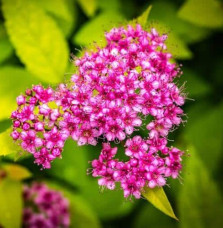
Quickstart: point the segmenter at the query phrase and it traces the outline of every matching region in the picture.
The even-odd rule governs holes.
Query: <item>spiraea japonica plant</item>
[[[36,163],[44,168],[50,168],[53,160],[58,157],[62,158],[62,153],[65,141],[71,137],[80,146],[89,144],[91,145],[102,144],[100,156],[91,162],[92,167],[91,172],[93,177],[98,178],[98,184],[113,191],[118,185],[123,189],[124,197],[133,197],[138,199],[143,195],[165,213],[175,218],[175,216],[169,204],[161,187],[166,185],[167,178],[177,178],[182,167],[181,163],[183,151],[170,145],[168,138],[169,133],[182,123],[183,111],[180,107],[184,104],[185,96],[177,85],[177,79],[182,73],[180,67],[173,61],[172,56],[167,50],[165,42],[169,36],[165,34],[159,34],[154,27],[148,31],[138,23],[134,25],[116,27],[105,33],[106,45],[102,47],[96,46],[94,51],[84,53],[82,57],[73,59],[77,70],[66,84],[59,84],[55,90],[49,87],[45,88],[41,85],[35,85],[31,88],[26,90],[24,94],[17,97],[18,108],[12,113],[13,127],[11,135],[14,141],[26,151],[33,155]],[[124,162],[115,156],[119,153],[117,143],[124,147],[126,158]],[[154,193],[156,197],[161,197],[163,201],[161,205],[157,205],[150,193]],[[139,134],[139,129],[144,131],[143,136]]]

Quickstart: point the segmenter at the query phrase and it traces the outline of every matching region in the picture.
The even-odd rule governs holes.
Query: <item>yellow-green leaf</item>
[[[22,166],[15,164],[6,164],[8,165],[4,165],[3,168],[6,172],[8,178],[9,177],[11,179],[20,181],[21,180],[29,178],[32,176],[31,172],[26,168]]]
[[[21,150],[14,142],[10,135],[11,131],[11,128],[10,128],[4,132],[3,131],[0,135],[0,156],[18,152],[20,150]]]
[[[223,26],[223,9],[219,0],[187,0],[181,8],[178,13],[178,16],[183,19],[200,26],[211,28],[218,28]]]
[[[37,3],[51,16],[52,16],[61,30],[65,35],[67,38],[73,30],[76,20],[77,17],[75,3],[73,0],[41,0],[35,1],[37,0],[30,0]]]
[[[39,82],[33,75],[28,72],[23,68],[19,67],[8,66],[0,68],[0,78],[1,82],[0,85],[0,105],[1,109],[0,114],[0,120],[7,118],[7,120],[10,116],[12,111],[15,110],[16,106],[16,97],[25,92],[26,89]]]
[[[102,45],[105,44],[104,32],[107,31],[113,27],[116,23],[121,23],[119,22],[123,21],[123,17],[119,12],[115,11],[105,11],[107,12],[103,12],[96,17],[85,24],[84,24],[74,37],[73,39],[74,43],[87,46],[88,45],[94,42],[98,42],[98,45]]]
[[[87,16],[90,17],[94,16],[95,13],[97,9],[97,1],[95,0],[77,0],[79,4]]]
[[[136,20],[136,22],[142,25],[143,26],[145,26],[147,22],[150,12],[152,8],[152,5],[151,5],[142,13],[143,14],[139,16]]]
[[[21,228],[22,212],[23,203],[22,198],[22,185],[20,182],[6,178],[2,181],[0,183],[0,225],[4,227],[5,228]]]
[[[20,59],[26,66],[28,70],[44,81],[52,83],[57,83],[62,81],[68,61],[68,48],[64,37],[61,31],[57,26],[53,19],[44,12],[44,10],[33,1],[23,0],[2,0],[2,6],[3,14],[6,21],[6,29]]]
[[[144,192],[142,192],[143,196],[152,204],[161,211],[167,215],[177,220],[178,220],[175,214],[164,191],[163,188],[159,187],[153,188],[153,189],[146,187],[148,188],[144,188]]]
[[[165,43],[166,43],[167,47],[167,51],[171,53],[172,54],[174,58],[181,59],[188,59],[192,58],[192,53],[184,42],[177,36],[173,30],[172,30],[162,22],[155,21],[148,24],[149,29],[150,28],[154,28],[158,31],[160,35],[163,34],[167,34],[168,36],[168,37]]]

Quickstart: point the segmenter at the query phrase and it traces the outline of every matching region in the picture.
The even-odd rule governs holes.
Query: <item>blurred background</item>
[[[183,75],[178,83],[183,85],[188,96],[184,109],[186,114],[184,124],[170,135],[171,144],[185,151],[183,172],[178,180],[169,180],[165,190],[179,221],[175,221],[163,214],[143,199],[130,201],[123,198],[123,192],[118,190],[112,191],[100,191],[96,179],[86,175],[86,171],[89,166],[88,161],[98,156],[99,148],[88,146],[79,147],[72,141],[68,139],[63,154],[63,159],[57,159],[50,170],[42,170],[34,164],[32,157],[23,156],[15,161],[30,170],[33,176],[25,181],[42,180],[54,186],[64,192],[71,201],[72,211],[72,227],[83,228],[117,228],[121,227],[136,228],[147,228],[151,227],[160,228],[218,228],[223,227],[223,201],[222,197],[223,185],[222,175],[223,171],[223,100],[222,96],[223,82],[223,77],[222,73],[223,65],[222,43],[223,39],[223,2],[215,0],[168,0],[162,1],[136,0],[0,0],[0,132],[7,130],[10,126],[11,122],[9,118],[11,112],[16,106],[15,98],[33,84],[54,85],[68,79],[75,70],[71,61],[71,54],[78,57],[85,48],[89,48],[94,41],[103,44],[103,33],[110,28],[124,24],[143,13],[149,5],[153,5],[148,20],[148,26],[154,26],[159,32],[168,34],[167,47],[178,63],[182,64]],[[5,198],[5,192],[0,190],[0,213],[4,213],[4,209],[9,203]],[[17,155],[13,154],[0,157],[0,163],[13,163]],[[19,204],[18,196],[14,195],[13,205]],[[2,139],[0,143],[0,150],[8,143]],[[21,212],[18,208],[11,213],[12,216]],[[14,224],[7,227],[17,228],[18,224]],[[0,172],[0,182],[3,177]]]

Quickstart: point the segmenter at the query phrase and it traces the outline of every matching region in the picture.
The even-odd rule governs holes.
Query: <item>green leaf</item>
[[[8,129],[8,130],[2,133],[0,133],[0,156],[4,155],[4,156],[9,154],[19,152],[17,151],[22,150],[21,148],[16,145],[10,135],[11,132],[11,128]]]
[[[215,171],[220,164],[220,160],[222,156],[221,151],[222,153],[222,146],[223,126],[222,122],[223,108],[223,104],[216,107],[209,106],[208,112],[206,108],[203,112],[197,112],[197,118],[191,116],[191,121],[189,121],[185,130],[185,136],[186,140],[192,144],[195,148],[197,152],[206,166],[211,172]],[[190,112],[188,115],[190,119]]]
[[[156,20],[165,24],[173,30],[179,37],[181,39],[187,43],[192,43],[197,42],[205,38],[209,35],[210,31],[206,28],[202,28],[184,20],[180,19],[177,15],[177,9],[178,11],[176,4],[173,3],[175,2],[165,1],[157,1],[153,3],[153,7],[149,17],[150,17],[150,20]]]
[[[178,227],[178,223],[177,221],[172,219],[164,214],[160,211],[158,210],[154,210],[154,207],[150,207],[152,206],[146,202],[143,202],[143,207],[140,207],[139,210],[137,210],[135,218],[133,224],[133,228],[148,228],[152,227],[159,228],[176,228]]]
[[[0,120],[0,133],[1,133],[8,129],[11,125],[11,120],[7,119],[2,119],[4,120]]]
[[[172,208],[164,191],[163,188],[159,187],[153,188],[153,189],[146,187],[148,188],[144,188],[144,192],[142,192],[143,196],[152,204],[158,209],[164,213],[165,214],[177,220],[178,220],[174,213]]]
[[[0,203],[1,201],[0,210],[0,224],[5,228],[20,228],[21,226],[22,212],[22,204],[23,206],[22,197],[22,185],[20,182],[13,180],[8,179],[4,179],[4,180],[0,182]]]
[[[83,185],[86,180],[87,176],[86,172],[88,163],[87,154],[88,147],[84,146],[77,146],[77,143],[75,142],[71,139],[70,139],[66,141],[63,153],[62,154],[62,159],[56,159],[52,164],[52,165],[51,169],[45,171],[68,182],[76,186],[78,186]],[[60,170],[60,172],[57,171]]]
[[[0,51],[1,49],[0,54],[0,63],[4,62],[7,58],[11,56],[13,52],[13,47],[10,42],[7,36],[5,29],[1,23],[0,25]]]
[[[98,8],[99,8],[104,11],[104,10],[109,11],[116,11],[120,10],[121,6],[121,2],[118,0],[109,0],[109,5],[107,1],[103,0],[98,0],[97,3],[98,4]]]
[[[182,84],[186,82],[185,86],[185,92],[188,93],[188,97],[194,99],[192,98],[200,97],[206,95],[210,93],[212,89],[209,83],[205,81],[204,80],[204,79],[198,75],[193,71],[189,68],[184,67],[183,70],[183,75],[181,76],[179,80],[181,85]]]
[[[143,26],[145,26],[147,22],[148,18],[152,8],[152,5],[150,5],[137,19],[136,17],[136,22]]]
[[[11,117],[10,116],[12,111],[16,109],[17,105],[16,104],[16,97],[21,94],[25,92],[26,89],[31,87],[33,83],[34,84],[40,82],[23,68],[19,67],[7,66],[4,67],[0,68],[0,76],[1,80],[0,87],[0,105],[1,109],[0,116],[0,120]]]
[[[77,143],[70,139],[66,142],[61,161],[58,159],[52,163],[52,168],[44,172],[50,173],[50,175],[66,181],[72,185],[78,187],[83,196],[88,202],[99,217],[105,219],[109,218],[114,218],[128,213],[132,208],[133,204],[129,202],[125,202],[123,196],[123,192],[119,190],[113,191],[105,191],[100,193],[99,186],[97,182],[97,179],[87,175],[88,161],[93,160],[100,150],[98,147],[88,146],[77,146]]]
[[[11,178],[9,179],[20,181],[31,177],[32,175],[30,171],[26,168],[22,166],[15,164],[8,164],[6,165],[7,164],[3,165],[3,169],[6,171],[7,177]]]
[[[93,228],[97,228],[101,227],[99,221],[99,220],[96,215],[85,200],[80,196],[72,194],[73,195],[69,197],[71,205],[71,228],[85,228],[89,227]]]
[[[95,213],[91,208],[89,204],[79,195],[72,192],[63,187],[58,185],[53,182],[47,182],[48,185],[53,189],[61,191],[65,197],[69,200],[70,208],[70,215],[71,221],[70,228],[89,228],[87,227],[96,228],[101,228],[100,223]]]
[[[44,81],[52,83],[57,83],[62,81],[68,61],[68,47],[63,35],[52,18],[47,15],[44,10],[32,1],[24,0],[3,0],[2,3],[3,14],[6,21],[6,29],[20,59],[26,66],[28,70]]]
[[[107,31],[112,28],[115,24],[120,22],[123,20],[123,16],[118,12],[114,11],[105,11],[107,12],[103,12],[82,26],[81,28],[73,38],[73,42],[77,44],[86,46],[94,42],[98,42],[99,45],[104,45],[105,43],[104,32]]]
[[[185,20],[195,24],[199,26],[201,26],[209,28],[218,28],[223,26],[223,10],[220,1],[216,0],[187,0],[181,8],[178,13],[179,17]]]
[[[94,15],[97,9],[97,1],[95,0],[77,0],[77,1],[86,15],[89,17],[95,16]]]
[[[165,43],[166,43],[167,47],[167,51],[171,53],[173,56],[174,57],[178,59],[188,59],[192,58],[192,53],[188,48],[186,44],[176,35],[174,31],[169,28],[168,26],[161,22],[155,21],[148,24],[149,28],[154,28],[158,31],[160,35],[163,34],[167,34],[168,36],[168,37]]]
[[[98,215],[101,219],[105,220],[110,219],[116,219],[125,215],[129,213],[130,213],[133,208],[134,204],[130,201],[126,201],[124,197],[123,196],[123,191],[117,186],[116,190],[113,191],[105,189],[104,191],[100,191],[100,187],[96,178],[92,178],[88,177],[88,181],[84,183],[86,184],[82,186],[81,187],[81,192],[83,196],[89,203],[93,209]]]
[[[190,157],[187,158],[186,164],[184,170],[183,180],[184,184],[182,186],[179,196],[178,204],[180,216],[180,228],[200,228],[221,227],[222,225],[223,203],[221,195],[215,183],[209,174],[207,166],[203,164],[201,160],[193,147],[189,147],[189,151]]]
[[[42,0],[37,0],[39,1],[31,0],[37,2],[41,7],[51,15],[56,22],[60,29],[62,30],[66,37],[68,37],[71,33],[74,27],[76,20],[76,11],[75,4],[73,0],[46,0],[48,1]]]

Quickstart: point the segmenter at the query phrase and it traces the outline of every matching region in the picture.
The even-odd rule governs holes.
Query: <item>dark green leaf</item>
[[[209,110],[204,110],[204,112],[199,112],[196,121],[189,119],[187,126],[185,130],[185,136],[188,142],[192,143],[204,163],[210,171],[214,171],[220,163],[219,164],[221,156],[222,149],[223,127],[222,117],[223,115],[223,104],[218,107],[209,107]]]
[[[134,228],[148,228],[152,227],[159,228],[176,228],[178,224],[176,223],[178,222],[165,215],[160,211],[158,210],[154,210],[154,207],[153,207],[147,203],[142,207],[141,207],[139,211],[137,211],[136,219],[134,221]]]
[[[151,12],[150,15],[150,20],[156,20],[166,24],[169,28],[171,28],[173,32],[177,34],[180,38],[181,39],[187,43],[190,43],[197,42],[205,38],[209,35],[209,30],[205,28],[202,28],[191,23],[183,20],[177,16],[177,8],[174,2],[166,1],[155,1]]]
[[[1,49],[0,54],[0,63],[1,63],[5,60],[12,55],[13,51],[13,47],[7,36],[4,26],[1,23],[0,26],[0,51]]]
[[[184,170],[183,183],[179,196],[178,204],[180,215],[180,228],[200,228],[221,227],[222,223],[223,206],[223,202],[219,191],[215,183],[211,177],[208,172],[209,171],[208,167],[203,164],[201,160],[196,153],[193,147],[190,147],[189,150],[190,157],[188,157]]]

